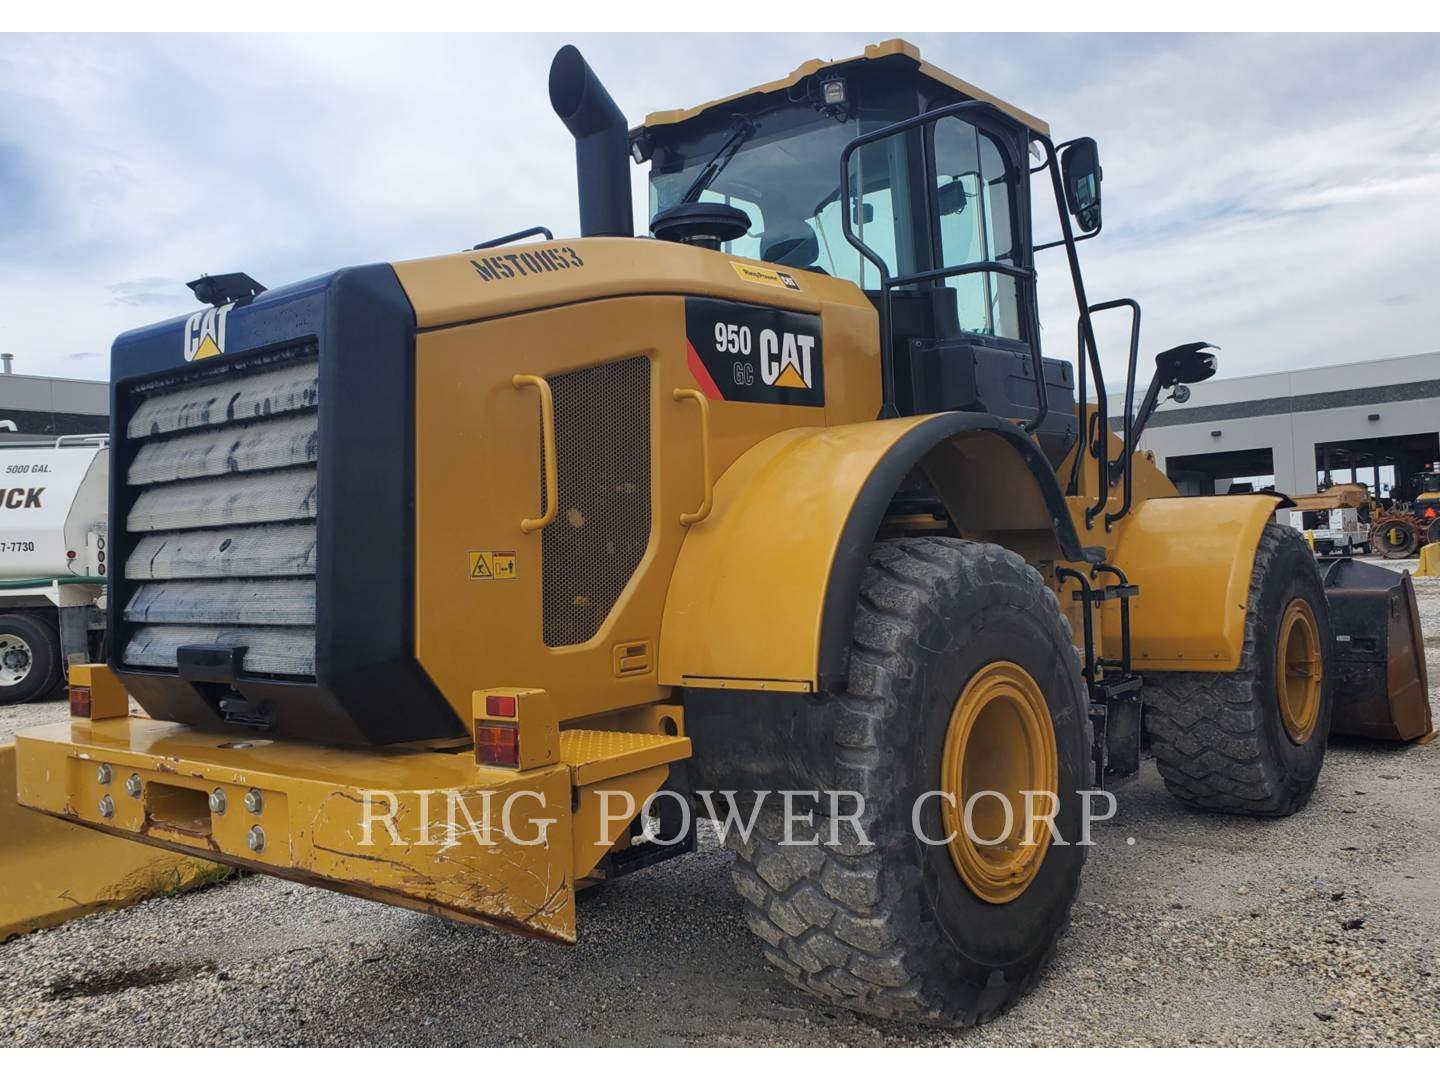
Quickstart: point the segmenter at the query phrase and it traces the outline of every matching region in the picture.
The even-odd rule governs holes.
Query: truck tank
[[[70,440],[64,438],[45,445],[0,445],[0,580],[101,576],[105,574],[105,526],[107,514],[108,450],[100,438]]]

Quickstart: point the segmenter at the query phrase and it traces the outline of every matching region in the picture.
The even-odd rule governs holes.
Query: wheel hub
[[[1295,598],[1288,605],[1282,618],[1277,642],[1276,673],[1277,694],[1283,723],[1288,737],[1298,745],[1306,743],[1313,734],[1319,718],[1323,673],[1319,630],[1313,612],[1305,599]]]
[[[28,644],[16,635],[0,634],[0,685],[6,686],[17,685],[28,675],[32,664],[32,656]]]
[[[1009,902],[1023,893],[1037,875],[1049,845],[1050,827],[1039,819],[1051,812],[1052,797],[1058,799],[1058,758],[1052,721],[1043,693],[1030,675],[1016,663],[997,660],[978,671],[961,691],[950,720],[941,763],[941,810],[952,860],[965,885],[980,899],[997,904]]]

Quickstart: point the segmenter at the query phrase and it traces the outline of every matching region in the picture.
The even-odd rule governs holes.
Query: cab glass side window
[[[1015,174],[1000,147],[986,134],[954,116],[937,121],[933,136],[936,167],[935,192],[942,265],[948,266],[987,261],[1015,264],[1012,187]],[[971,273],[947,278],[945,283],[957,292],[960,326],[965,332],[1015,339],[1021,339],[1017,280],[1001,273]]]

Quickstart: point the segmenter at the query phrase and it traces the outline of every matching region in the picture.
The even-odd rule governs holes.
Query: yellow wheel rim
[[[1319,631],[1312,609],[1304,599],[1296,598],[1285,608],[1277,643],[1276,672],[1277,695],[1283,723],[1288,736],[1295,744],[1305,744],[1313,734],[1319,718],[1323,673]]]
[[[1058,782],[1057,752],[1051,715],[1041,690],[1025,669],[1007,661],[996,661],[983,668],[972,677],[959,696],[950,718],[941,764],[941,811],[953,864],[967,887],[980,899],[997,905],[1020,896],[1035,878],[1047,852],[1051,829],[1042,818],[1053,814]],[[965,827],[966,805],[971,805],[970,830]],[[1031,796],[1027,808],[1026,791],[1044,793]]]

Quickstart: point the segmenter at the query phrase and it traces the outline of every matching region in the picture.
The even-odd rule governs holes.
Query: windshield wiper
[[[681,199],[680,204],[694,203],[730,162],[740,147],[756,130],[756,124],[748,118],[740,117],[729,137],[701,169]]]

